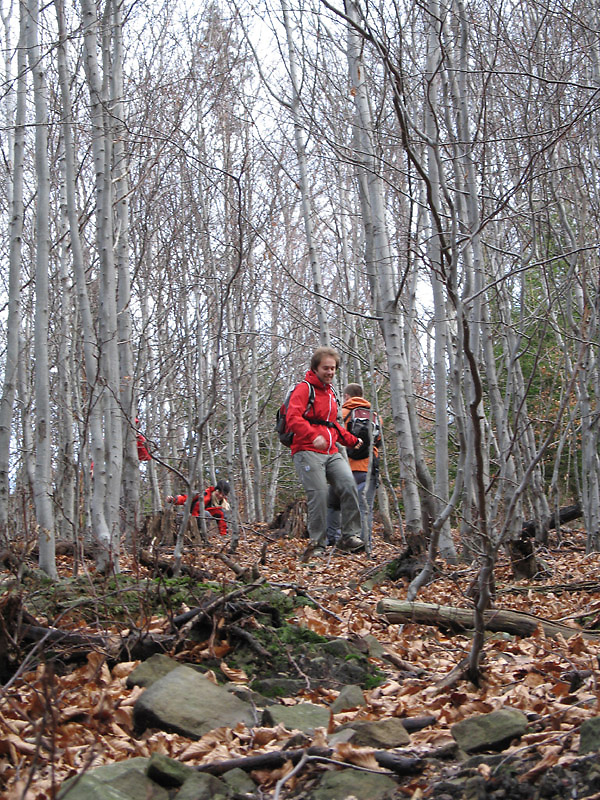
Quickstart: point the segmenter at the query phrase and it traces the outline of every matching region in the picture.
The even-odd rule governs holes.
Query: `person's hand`
[[[172,503],[174,499],[173,496],[166,496],[165,498],[165,502],[168,503]]]
[[[318,450],[323,450],[327,449],[328,445],[327,439],[320,433],[313,441],[314,447]]]
[[[354,446],[354,449],[359,449],[363,444],[363,440],[359,437],[357,437],[358,441],[357,442]]]

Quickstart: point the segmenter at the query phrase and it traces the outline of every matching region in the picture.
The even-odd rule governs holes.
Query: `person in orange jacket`
[[[230,486],[228,482],[224,480],[219,480],[215,486],[210,486],[206,488],[202,497],[205,517],[214,518],[217,522],[219,533],[224,536],[227,534],[227,526],[226,517],[230,507],[227,497],[230,491]],[[193,496],[190,514],[197,518],[200,514],[200,494],[197,494]],[[184,505],[189,497],[185,494],[174,496],[167,496],[164,501],[178,505]]]
[[[372,455],[370,467],[371,471],[368,477],[369,461],[368,447],[365,457],[356,457],[352,450],[348,451],[349,462],[358,492],[363,532],[363,536],[367,542],[371,541],[373,521],[373,510],[375,493],[379,482],[379,451],[377,445],[381,444],[380,436],[373,442]],[[345,426],[348,427],[354,409],[359,408],[367,410],[370,418],[378,421],[378,415],[371,408],[371,404],[363,395],[363,389],[360,384],[352,383],[345,387],[343,395],[342,416]],[[339,540],[341,535],[340,524],[340,498],[331,486],[328,497],[327,524],[327,541],[329,545],[336,544]]]

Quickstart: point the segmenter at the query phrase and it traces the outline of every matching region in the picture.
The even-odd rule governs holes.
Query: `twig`
[[[219,597],[204,607],[197,607],[186,612],[176,617],[172,620],[172,624],[176,627],[180,627],[195,617],[202,614],[207,616],[223,604],[237,597],[249,592],[265,583],[265,579],[262,578],[255,583],[244,586],[239,589],[225,595]]]
[[[228,629],[230,633],[245,641],[249,646],[253,650],[264,659],[271,661],[271,654],[247,631],[239,626],[229,624]]]
[[[293,769],[286,775],[279,780],[276,785],[275,792],[273,800],[279,800],[281,790],[285,783],[295,775],[302,770],[304,766],[310,758],[306,751],[305,751],[300,759]]]
[[[310,690],[310,679],[301,669],[294,659],[290,652],[289,648],[286,648],[286,654],[289,661],[299,674],[305,681],[307,690]]]
[[[237,758],[195,766],[194,769],[199,772],[204,772],[218,776],[234,768],[240,768],[246,772],[250,772],[257,769],[274,769],[280,767],[288,760],[295,764],[302,758],[305,753],[313,760],[319,760],[361,770],[373,771],[366,768],[331,758],[335,751],[331,748],[326,748],[313,746],[305,749],[271,751],[257,755]],[[424,763],[420,758],[402,756],[383,750],[376,750],[373,754],[377,762],[381,767],[399,775],[411,775],[422,771]]]
[[[328,609],[320,603],[309,593],[303,589],[297,588],[296,591],[299,596],[305,597],[315,604],[322,612],[330,616],[340,623],[344,624],[344,620],[336,614]]]

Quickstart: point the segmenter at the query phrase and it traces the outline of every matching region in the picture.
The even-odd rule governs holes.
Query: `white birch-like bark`
[[[60,238],[58,264],[61,315],[57,365],[57,387],[58,407],[57,411],[60,448],[56,458],[56,473],[54,503],[57,515],[57,531],[62,539],[75,542],[77,512],[75,502],[76,467],[75,460],[75,417],[73,412],[74,390],[74,370],[73,359],[75,352],[72,334],[77,327],[73,318],[73,284],[68,262],[68,218],[66,198],[66,187],[65,158],[64,151],[60,161],[60,173],[63,178],[60,189]]]
[[[230,384],[229,375],[226,375],[225,387],[226,391],[227,436],[226,456],[227,474],[231,478],[234,474],[234,464],[236,444],[236,435],[234,421],[234,405],[232,388]],[[229,549],[232,553],[236,551],[239,543],[240,536],[239,513],[239,506],[235,483],[230,479],[231,490],[229,496],[229,500],[231,508],[228,515],[228,532],[230,540]]]
[[[113,244],[111,160],[112,139],[108,120],[107,74],[108,62],[104,64],[105,69],[103,81],[98,58],[98,21],[92,0],[82,0],[82,19],[84,35],[85,66],[89,90],[93,136],[92,149],[95,169],[96,237],[100,267],[99,284],[100,313],[99,320],[100,342],[100,374],[102,378],[101,399],[103,418],[104,448],[95,441],[93,449],[94,471],[92,507],[97,548],[97,567],[101,572],[119,571],[120,530],[119,507],[123,454],[122,439],[122,416],[118,402],[120,386],[116,296],[117,288]],[[105,60],[110,56],[106,36],[101,36],[102,50]]]
[[[410,400],[405,391],[409,384],[408,368],[403,331],[403,322],[396,298],[392,258],[387,232],[383,194],[383,182],[380,176],[371,137],[373,128],[364,76],[365,70],[362,60],[361,40],[350,25],[347,32],[348,42],[348,59],[356,112],[356,138],[358,149],[356,156],[359,170],[363,173],[365,187],[361,193],[363,215],[371,227],[364,232],[368,239],[367,252],[372,254],[372,263],[380,301],[381,327],[388,359],[393,419],[397,438],[403,487],[406,527],[409,532],[418,532],[422,530],[421,504],[418,491],[415,450],[408,406]],[[358,21],[355,5],[349,0],[346,5],[349,18]]]
[[[76,172],[72,125],[73,118],[66,50],[67,44],[63,0],[55,0],[59,38],[57,50],[57,62],[62,108],[62,131],[64,146],[65,194],[66,210],[69,226],[69,240],[79,317],[81,325],[86,382],[87,416],[92,454],[103,450],[103,434],[98,376],[97,341],[87,286],[77,207]],[[83,475],[84,521],[84,533],[89,534],[91,527],[95,531],[107,531],[102,502],[90,503],[88,489],[90,476],[87,449],[84,444],[80,466]],[[85,425],[81,432],[83,442],[87,433]],[[91,520],[87,517],[89,509]]]
[[[288,49],[289,69],[292,91],[292,99],[289,107],[292,114],[294,129],[294,136],[299,173],[299,186],[301,197],[304,226],[313,281],[314,296],[320,335],[321,345],[330,346],[330,330],[325,305],[321,268],[313,231],[313,216],[307,164],[305,138],[299,111],[301,102],[300,89],[299,71],[290,17],[290,10],[286,0],[281,0],[283,19]]]
[[[140,378],[141,386],[144,387],[146,383],[151,384],[152,379],[157,373],[154,350],[150,345],[148,334],[150,320],[147,293],[143,292],[140,297],[141,328],[142,332],[138,354],[140,365]],[[147,403],[145,409],[142,424],[145,434],[151,445],[151,453],[157,452],[160,458],[160,446],[166,439],[164,432],[164,415],[160,412],[163,410],[154,403]],[[163,503],[158,478],[156,461],[148,461],[147,478],[150,490],[152,515],[158,514],[163,509]],[[167,470],[165,490],[165,495],[172,495],[173,491],[170,481],[171,472]],[[147,251],[146,259],[149,266],[151,247]]]
[[[447,350],[449,345],[448,326],[449,307],[442,278],[444,271],[440,233],[433,218],[431,221],[431,233],[427,241],[433,302],[434,328],[434,358],[433,363],[435,387],[434,402],[435,424],[435,476],[434,493],[442,509],[449,501],[449,463],[448,386],[447,382],[448,362]],[[439,1],[430,0],[428,18],[428,47],[426,80],[429,92],[424,106],[425,119],[424,126],[427,137],[427,168],[430,185],[430,201],[437,209],[441,208],[439,168],[439,154],[435,152],[436,132],[436,119],[440,78],[439,66],[442,58],[441,47],[441,15]],[[456,559],[456,550],[451,536],[449,520],[440,527],[438,545],[441,556],[453,563]]]
[[[263,471],[260,447],[259,424],[259,392],[258,377],[259,357],[257,351],[259,338],[257,334],[257,327],[254,303],[250,303],[249,312],[249,329],[253,334],[250,341],[250,386],[249,409],[251,424],[250,432],[251,444],[252,474],[251,480],[254,503],[255,520],[262,523],[265,519],[263,499]],[[251,268],[254,275],[254,264]],[[250,283],[254,284],[254,278]]]
[[[33,76],[36,127],[35,138],[35,156],[37,187],[36,218],[35,307],[34,347],[35,355],[35,394],[36,412],[35,435],[35,476],[34,495],[37,523],[39,527],[39,566],[53,579],[57,578],[54,519],[52,500],[53,491],[51,469],[51,419],[48,344],[49,321],[49,197],[50,179],[48,145],[48,119],[45,68],[38,42],[38,26],[39,12],[37,0],[28,0],[28,52],[30,68]]]
[[[122,525],[124,530],[126,547],[130,549],[139,529],[140,493],[140,472],[135,429],[136,409],[133,354],[132,345],[131,296],[129,261],[129,169],[125,145],[127,136],[125,122],[123,74],[123,27],[121,2],[115,2],[112,6],[112,34],[113,40],[111,82],[112,101],[109,122],[112,126],[114,185],[116,229],[115,253],[117,274],[117,323],[119,350],[120,388],[119,400],[123,413],[122,435],[123,439],[122,512]]]
[[[12,138],[12,182],[10,190],[9,266],[8,291],[7,332],[5,363],[0,404],[0,537],[6,537],[9,514],[10,487],[9,482],[11,432],[17,382],[17,371],[19,351],[19,333],[21,321],[20,302],[20,281],[24,206],[23,197],[24,150],[25,144],[26,76],[27,55],[26,46],[26,9],[24,4],[20,4],[20,30],[17,51],[17,72],[15,118],[7,121],[8,125],[14,125],[14,134]],[[5,20],[5,28],[8,40],[7,20]]]

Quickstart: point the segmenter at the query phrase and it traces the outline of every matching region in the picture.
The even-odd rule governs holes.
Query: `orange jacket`
[[[342,407],[342,415],[346,429],[348,426],[349,418],[353,409],[360,407],[370,409],[372,404],[363,397],[355,396],[345,401]],[[350,465],[353,472],[367,472],[369,460],[368,457],[364,459],[353,459],[349,458]],[[374,444],[373,449],[373,458],[379,457],[378,449]]]

